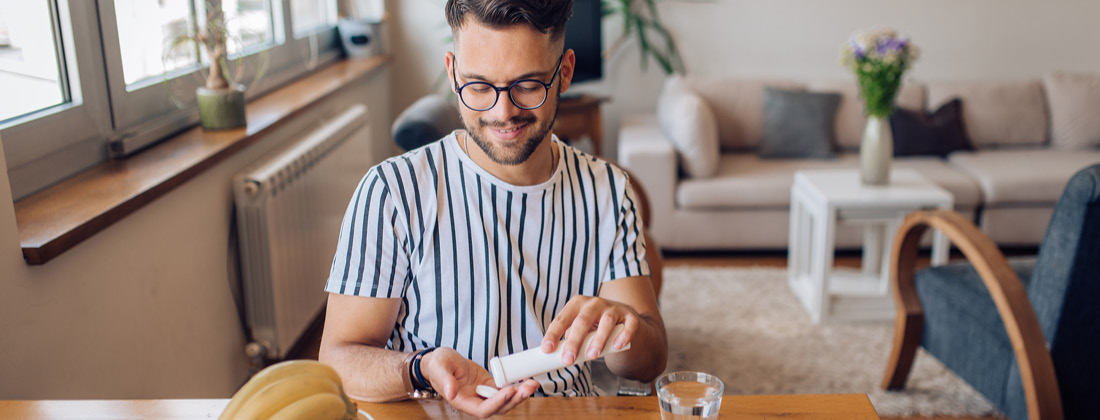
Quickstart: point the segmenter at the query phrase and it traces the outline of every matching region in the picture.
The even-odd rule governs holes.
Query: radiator
[[[282,360],[323,308],[327,297],[323,289],[336,247],[341,220],[354,189],[370,163],[368,147],[367,113],[364,105],[354,105],[336,116],[315,126],[297,140],[263,157],[236,176],[234,182],[239,252],[246,319],[252,334],[251,353],[272,360]]]

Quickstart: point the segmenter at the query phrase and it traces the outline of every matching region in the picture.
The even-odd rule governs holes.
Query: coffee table
[[[896,231],[900,223],[909,212],[922,209],[952,209],[954,200],[951,194],[910,169],[893,169],[890,184],[882,186],[862,185],[858,169],[834,169],[830,170],[809,170],[796,172],[791,192],[788,261],[788,283],[814,323],[837,321],[890,320],[895,316],[889,281],[889,255]],[[862,269],[849,271],[833,269],[837,224],[860,224],[864,230]],[[950,244],[943,234],[935,231],[932,243],[932,264],[946,263]]]

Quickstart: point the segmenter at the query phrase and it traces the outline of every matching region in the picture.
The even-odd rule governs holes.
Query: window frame
[[[192,74],[202,68],[198,65],[176,74],[171,84],[151,81],[134,83],[138,88],[128,91],[123,74],[118,32],[113,0],[49,0],[53,16],[55,38],[63,71],[62,80],[69,80],[70,102],[22,116],[0,126],[13,196],[17,200],[107,160],[124,158],[181,131],[197,125],[199,120],[193,92],[201,83]],[[250,100],[278,86],[309,73],[341,56],[335,25],[311,32],[309,36],[297,39],[293,36],[289,0],[270,0],[274,30],[271,48],[264,49],[268,62],[265,74],[257,84],[250,73],[240,82],[246,85],[246,99]],[[170,100],[169,88],[176,92],[180,106]],[[244,55],[259,54],[258,48],[247,48]],[[337,0],[325,0],[338,6]]]
[[[0,126],[13,196],[17,199],[41,187],[45,183],[51,184],[105,160],[107,156],[105,140],[112,128],[103,58],[100,53],[98,24],[95,20],[95,2],[76,0],[50,0],[53,30],[59,58],[59,67],[63,70],[59,80],[68,83],[64,89],[70,101],[18,117]]]

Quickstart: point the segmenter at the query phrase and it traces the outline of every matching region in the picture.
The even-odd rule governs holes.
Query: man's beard
[[[548,123],[535,126],[535,133],[520,144],[515,147],[499,148],[494,144],[482,138],[480,132],[472,129],[466,124],[467,133],[492,161],[501,165],[518,165],[524,163],[530,158],[541,142],[553,127],[558,109],[558,101],[555,100],[554,111]],[[501,127],[531,124],[537,123],[538,119],[533,115],[518,115],[511,118],[507,123],[501,122],[489,122],[479,118],[477,122],[480,129],[485,130],[494,127]]]

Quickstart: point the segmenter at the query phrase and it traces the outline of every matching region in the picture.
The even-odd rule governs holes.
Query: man
[[[455,51],[444,56],[465,126],[437,142],[383,162],[367,173],[349,204],[327,288],[330,294],[320,357],[339,371],[351,396],[368,401],[389,401],[436,392],[457,409],[482,418],[506,412],[531,395],[595,395],[587,364],[573,364],[581,350],[595,359],[618,323],[625,327],[612,344],[617,350],[631,343],[631,349],[605,357],[610,370],[621,376],[649,382],[663,371],[667,357],[666,335],[649,277],[635,195],[623,171],[563,144],[550,134],[561,93],[568,89],[575,64],[574,52],[563,48],[565,23],[572,11],[572,1],[449,0],[445,10],[454,35]],[[485,367],[490,358],[538,347],[547,353],[561,346],[565,368],[505,387],[488,399],[476,395],[476,385],[494,385]],[[582,338],[595,331],[591,346],[581,349]]]

